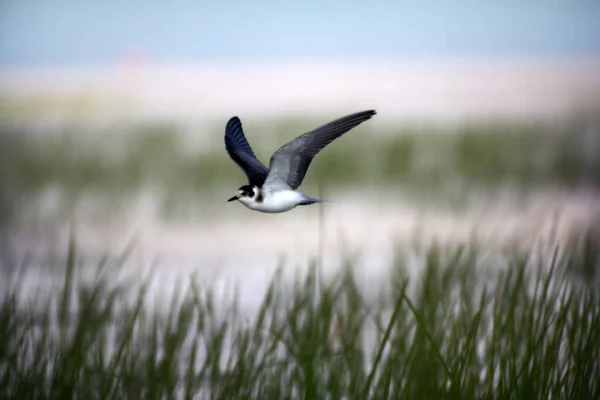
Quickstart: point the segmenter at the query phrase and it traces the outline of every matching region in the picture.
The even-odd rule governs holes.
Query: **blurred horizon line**
[[[350,56],[324,57],[213,57],[201,58],[197,57],[165,58],[150,57],[142,53],[124,53],[122,56],[99,62],[51,62],[29,63],[10,63],[0,62],[0,71],[26,70],[87,69],[103,69],[128,65],[141,65],[151,67],[174,67],[187,66],[192,67],[229,66],[233,67],[250,66],[272,66],[276,65],[289,66],[315,65],[322,66],[344,66],[353,65],[376,66],[387,65],[392,66],[440,64],[449,66],[462,64],[477,65],[494,64],[501,65],[512,64],[516,65],[535,64],[555,65],[596,64],[600,67],[600,54],[583,54],[567,57],[555,54],[541,55],[534,54],[526,55],[519,54],[509,55],[491,54],[431,55],[407,56],[401,55],[374,57]]]

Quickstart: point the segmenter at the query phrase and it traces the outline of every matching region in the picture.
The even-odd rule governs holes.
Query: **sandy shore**
[[[0,71],[0,93],[7,108],[11,101],[21,101],[35,109],[27,114],[68,116],[74,107],[79,115],[88,118],[154,119],[161,118],[188,121],[221,120],[235,114],[250,118],[270,118],[285,115],[329,115],[367,108],[378,109],[381,123],[413,120],[444,121],[471,118],[558,118],[581,108],[600,107],[600,60],[580,61],[467,61],[455,60],[423,61],[396,60],[367,63],[353,61],[332,63],[188,65],[122,65],[100,68],[7,69]],[[5,114],[18,119],[19,106]]]

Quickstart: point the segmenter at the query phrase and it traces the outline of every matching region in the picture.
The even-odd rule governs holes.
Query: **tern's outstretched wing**
[[[228,122],[225,129],[225,144],[226,150],[233,161],[237,163],[239,167],[243,170],[247,177],[250,185],[255,185],[262,186],[268,174],[268,169],[258,160],[244,135],[241,122],[239,118],[234,116]]]
[[[270,160],[269,171],[264,186],[270,188],[290,188],[294,190],[300,186],[311,163],[316,154],[335,139],[365,121],[369,119],[377,113],[373,110],[368,110],[349,115],[333,121],[314,130],[306,133],[300,136],[284,145],[274,153]]]

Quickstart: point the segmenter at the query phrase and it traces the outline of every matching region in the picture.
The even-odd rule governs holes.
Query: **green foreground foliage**
[[[317,264],[291,283],[276,273],[255,316],[242,315],[235,299],[229,305],[219,304],[212,290],[193,276],[180,287],[173,299],[158,299],[156,308],[147,306],[148,279],[137,285],[111,282],[112,270],[124,267],[124,259],[107,257],[99,265],[93,282],[81,279],[83,264],[71,243],[61,292],[54,297],[40,294],[34,303],[19,302],[21,284],[5,285],[0,306],[0,398],[139,398],[292,399],[346,398],[350,399],[537,398],[600,399],[600,294],[593,283],[582,284],[572,271],[597,271],[600,255],[584,240],[583,244],[549,254],[509,255],[492,267],[483,250],[473,246],[457,249],[441,249],[434,246],[422,252],[424,266],[409,278],[405,256],[410,249],[401,249],[390,268],[388,284],[373,290],[375,297],[366,295],[350,262],[343,265],[332,279],[324,279]]]

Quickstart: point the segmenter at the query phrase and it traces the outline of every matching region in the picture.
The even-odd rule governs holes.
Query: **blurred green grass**
[[[220,305],[212,289],[193,276],[168,299],[158,299],[158,304],[169,305],[167,313],[143,305],[148,297],[148,280],[117,284],[111,278],[127,261],[120,256],[106,257],[98,264],[94,281],[82,281],[80,272],[87,266],[71,240],[61,290],[55,297],[39,295],[29,303],[20,302],[22,285],[5,283],[0,302],[0,398],[55,398],[235,398],[463,398],[599,398],[600,392],[600,296],[593,278],[582,284],[573,271],[598,270],[600,253],[596,247],[591,256],[580,257],[581,247],[577,244],[549,254],[508,252],[498,270],[490,267],[481,248],[471,245],[458,248],[399,248],[389,271],[388,283],[369,301],[362,290],[350,259],[332,279],[325,279],[315,264],[291,283],[283,279],[280,270],[274,277],[255,316],[241,315],[238,301]],[[423,255],[424,267],[418,275],[410,277],[405,258],[416,251]]]
[[[567,185],[600,182],[600,127],[579,126],[575,123],[556,126],[537,124],[489,122],[447,127],[406,126],[392,129],[388,132],[376,132],[371,127],[358,128],[330,146],[316,158],[307,177],[308,183],[342,186],[354,186],[366,183],[407,185],[421,187],[437,187],[445,181],[465,182],[470,185],[494,185],[509,183],[524,185],[557,183]],[[190,145],[185,133],[174,124],[139,125],[121,132],[108,126],[102,134],[82,134],[75,128],[67,128],[48,135],[32,133],[22,126],[2,127],[0,150],[5,185],[16,189],[29,190],[55,185],[74,191],[90,188],[129,190],[145,184],[156,185],[167,189],[199,191],[224,184],[244,184],[244,176],[226,155],[222,141],[223,131],[215,129],[201,134],[207,136],[207,144]],[[313,125],[296,121],[278,121],[262,126],[269,134],[257,134],[246,127],[249,139],[262,161],[267,165],[270,154],[282,144]]]
[[[314,160],[302,188],[310,194],[321,185],[330,189],[397,189],[408,196],[422,199],[448,199],[476,191],[509,187],[523,192],[548,187],[597,189],[600,181],[600,124],[595,119],[574,118],[560,123],[489,121],[439,126],[419,124],[382,128],[367,125],[359,127],[331,145]],[[38,132],[21,124],[3,124],[0,136],[0,216],[4,218],[49,189],[58,190],[64,204],[74,204],[83,194],[108,199],[112,205],[145,188],[158,195],[163,210],[185,206],[182,199],[202,198],[223,187],[232,190],[245,183],[245,176],[226,154],[223,143],[223,128],[218,125],[207,125],[203,132],[197,134],[173,123],[126,125],[109,124],[86,131],[78,124],[43,128]],[[259,158],[267,165],[271,153],[288,140],[317,125],[319,121],[291,118],[244,124],[247,135]]]

